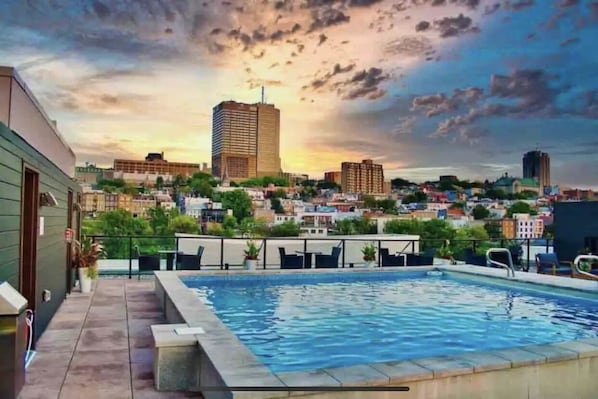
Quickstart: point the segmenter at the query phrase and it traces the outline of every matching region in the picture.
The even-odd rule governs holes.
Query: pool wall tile
[[[566,350],[573,351],[577,353],[579,358],[598,357],[598,347],[587,343],[576,341],[570,341],[568,342],[563,342],[551,344],[553,346],[561,348]]]
[[[564,361],[569,360],[574,360],[578,358],[578,353],[570,350],[548,344],[544,345],[532,345],[523,347],[523,349],[529,352],[535,353],[545,357],[547,363]]]
[[[506,369],[511,368],[512,365],[510,361],[502,357],[497,356],[492,354],[488,352],[468,352],[460,355],[455,355],[455,358],[466,361],[467,362],[473,364],[474,372],[476,373],[483,372]]]
[[[521,348],[508,348],[506,349],[493,350],[486,353],[488,353],[503,358],[511,362],[511,367],[515,368],[518,367],[522,367],[534,365],[538,365],[546,363],[546,357],[542,355],[525,350]]]
[[[326,368],[324,371],[340,382],[342,386],[369,385],[388,385],[390,380],[389,376],[368,365],[357,365],[353,366],[332,368]]]
[[[454,357],[446,356],[438,356],[436,357],[432,357],[412,360],[412,362],[422,367],[432,371],[434,374],[434,378],[440,378],[471,374],[474,372],[474,364],[468,361]]]
[[[397,362],[388,362],[371,364],[372,367],[389,377],[389,381],[391,385],[399,384],[410,381],[414,381],[430,379],[434,377],[434,372],[410,361],[399,361]]]

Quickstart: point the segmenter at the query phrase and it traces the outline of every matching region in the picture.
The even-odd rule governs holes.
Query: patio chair
[[[342,250],[341,247],[336,246],[332,248],[332,252],[330,255],[316,254],[315,257],[315,268],[338,268],[338,260]]]
[[[572,262],[564,261],[559,261],[556,253],[540,253],[536,255],[536,259],[537,273],[544,274],[548,274],[556,276],[567,276],[572,277],[574,267]]]
[[[197,254],[185,254],[181,252],[177,254],[176,260],[177,270],[201,270],[201,260],[204,249],[204,246],[198,246]]]
[[[479,255],[474,252],[473,248],[466,248],[465,251],[465,263],[471,265],[483,266],[487,266],[487,262],[486,257],[485,255]]]
[[[435,259],[431,256],[428,256],[424,254],[420,254],[406,253],[407,262],[407,266],[422,266],[433,265],[433,259]]]
[[[149,274],[146,272],[152,272],[160,269],[160,256],[157,254],[141,254],[138,245],[135,248],[137,254],[138,262],[138,281],[141,274]]]
[[[511,259],[513,263],[513,267],[520,264],[521,258],[522,250],[520,246],[512,246],[507,248],[511,255]],[[497,262],[503,263],[504,264],[508,264],[509,262],[508,258],[508,254],[504,252],[497,252],[492,254],[491,259]],[[491,267],[500,267],[492,263],[491,263]]]
[[[405,266],[405,260],[403,256],[393,254],[391,255],[388,248],[380,248],[381,264],[382,267],[390,267]]]
[[[304,261],[304,257],[299,255],[293,254],[287,255],[284,247],[278,247],[279,251],[281,260],[281,269],[299,269],[303,268]]]

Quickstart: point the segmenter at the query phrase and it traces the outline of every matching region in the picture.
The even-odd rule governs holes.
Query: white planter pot
[[[256,270],[257,268],[257,266],[258,260],[252,260],[246,259],[244,265],[245,270]]]
[[[87,276],[87,272],[88,268],[78,268],[80,286],[82,294],[83,293],[90,293],[92,288],[92,279],[88,277]]]
[[[377,263],[376,261],[366,261],[366,267],[368,268],[372,268],[376,267]]]

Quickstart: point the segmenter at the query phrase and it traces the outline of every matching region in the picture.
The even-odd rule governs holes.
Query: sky
[[[522,153],[537,148],[551,154],[552,182],[563,186],[598,187],[598,50],[598,0],[218,0],[0,0],[0,65],[15,66],[76,153],[78,163],[90,162],[109,167],[114,158],[141,159],[149,152],[164,152],[168,161],[211,162],[211,108],[223,100],[259,102],[263,84],[267,101],[281,109],[281,154],[283,171],[321,177],[326,170],[340,170],[340,162],[372,159],[384,165],[385,176],[422,181],[448,173],[471,179],[495,179],[505,173],[520,176]]]

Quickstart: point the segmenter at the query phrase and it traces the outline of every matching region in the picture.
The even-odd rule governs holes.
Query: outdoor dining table
[[[158,253],[162,254],[166,254],[166,270],[172,271],[174,267],[174,262],[175,256],[177,252],[176,250],[159,250]]]
[[[312,266],[312,255],[321,255],[322,253],[323,252],[315,251],[304,251],[300,250],[302,251],[294,251],[298,254],[300,254],[304,256],[304,260],[303,267],[306,268],[311,268]]]

